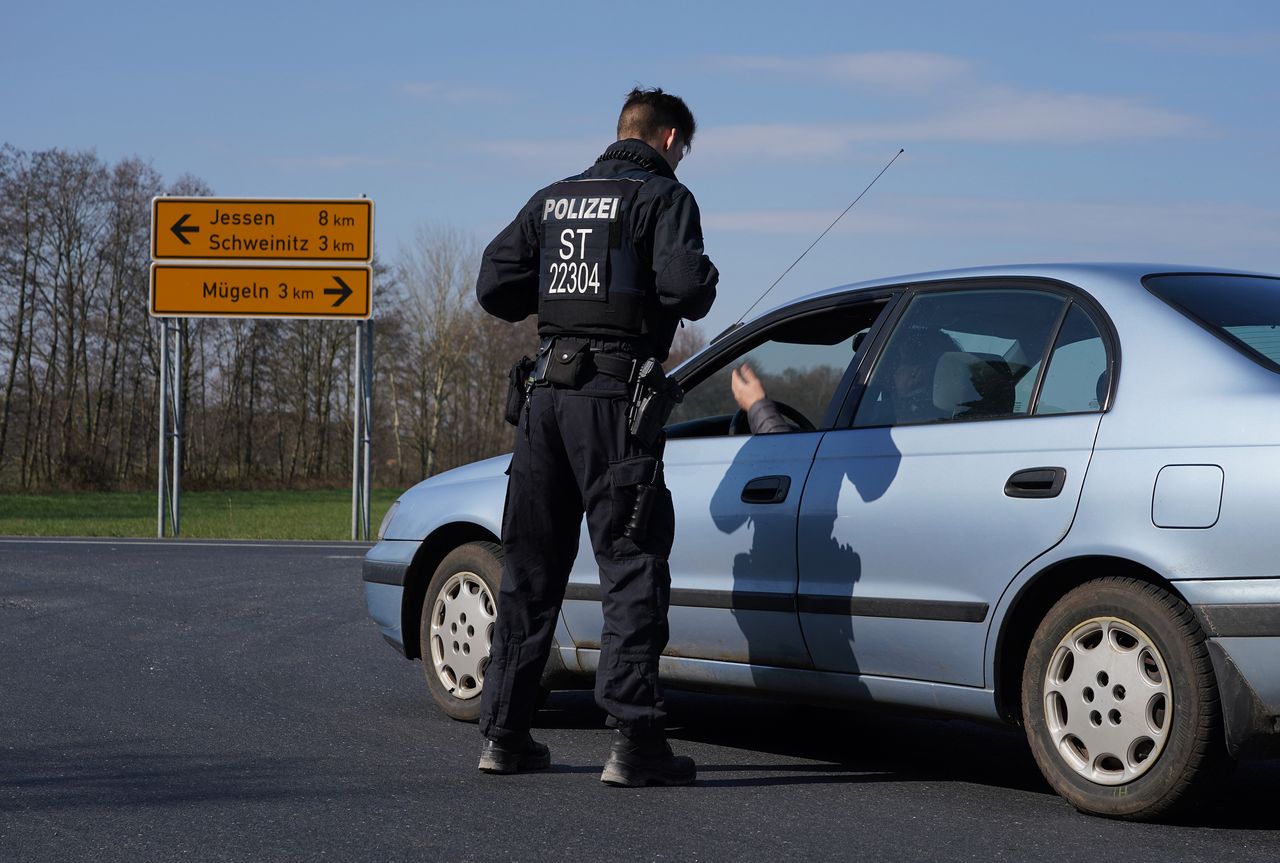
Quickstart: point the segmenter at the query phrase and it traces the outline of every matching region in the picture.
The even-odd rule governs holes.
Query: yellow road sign
[[[156,317],[226,317],[366,319],[371,315],[372,275],[369,266],[319,266],[213,265],[152,263],[150,284],[150,314]]]
[[[328,200],[310,199],[254,199],[179,197],[158,197],[153,199],[151,246],[153,259],[220,259],[307,261],[369,261],[372,253],[372,201],[365,199]]]

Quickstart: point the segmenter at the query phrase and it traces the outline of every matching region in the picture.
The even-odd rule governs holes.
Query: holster
[[[683,400],[683,391],[677,382],[665,375],[659,363],[650,357],[642,364],[636,381],[628,416],[628,427],[631,434],[648,450],[655,446],[674,407]]]
[[[505,402],[504,419],[513,426],[518,426],[522,410],[528,394],[529,380],[535,365],[535,361],[524,355],[520,360],[515,363],[509,372],[509,387]]]

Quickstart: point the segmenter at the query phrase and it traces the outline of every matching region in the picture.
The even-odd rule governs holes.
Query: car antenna
[[[827,227],[774,282],[732,325],[715,338],[718,339],[740,326],[745,318],[801,260],[858,202],[905,151],[901,147],[897,152],[881,170],[850,204]]]

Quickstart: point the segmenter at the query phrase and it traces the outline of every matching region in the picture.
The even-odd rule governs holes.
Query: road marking
[[[0,538],[0,543],[11,544],[66,545],[124,545],[146,547],[166,546],[185,547],[279,548],[336,549],[368,548],[373,546],[354,543],[350,545],[322,544],[314,544],[307,541],[272,540],[231,542],[152,540],[135,538],[113,539],[59,539],[37,538],[14,538]]]

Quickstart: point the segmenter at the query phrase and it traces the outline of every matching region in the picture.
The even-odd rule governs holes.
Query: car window
[[[1272,277],[1213,274],[1148,275],[1143,281],[1148,289],[1184,314],[1217,334],[1260,365],[1280,372],[1280,280]]]
[[[797,426],[794,416],[788,417],[788,407],[801,416],[813,427],[820,427],[847,369],[884,303],[876,302],[838,310],[829,310],[781,323],[721,357],[710,372],[702,372],[694,383],[687,385],[683,402],[675,407],[667,426],[670,437],[682,437],[730,434],[729,421],[738,409],[731,388],[732,369],[748,363],[764,385],[766,396],[779,404],[784,416]]]
[[[1108,363],[1105,345],[1095,324],[1079,305],[1073,305],[1064,322],[1054,346],[1035,409],[1037,415],[1096,411],[1101,409],[1109,382],[1107,378]]]
[[[916,296],[898,323],[872,373],[855,416],[854,426],[864,427],[1009,417],[1027,414],[1036,371],[1067,301],[1061,295],[1035,290],[992,289],[922,293]]]

